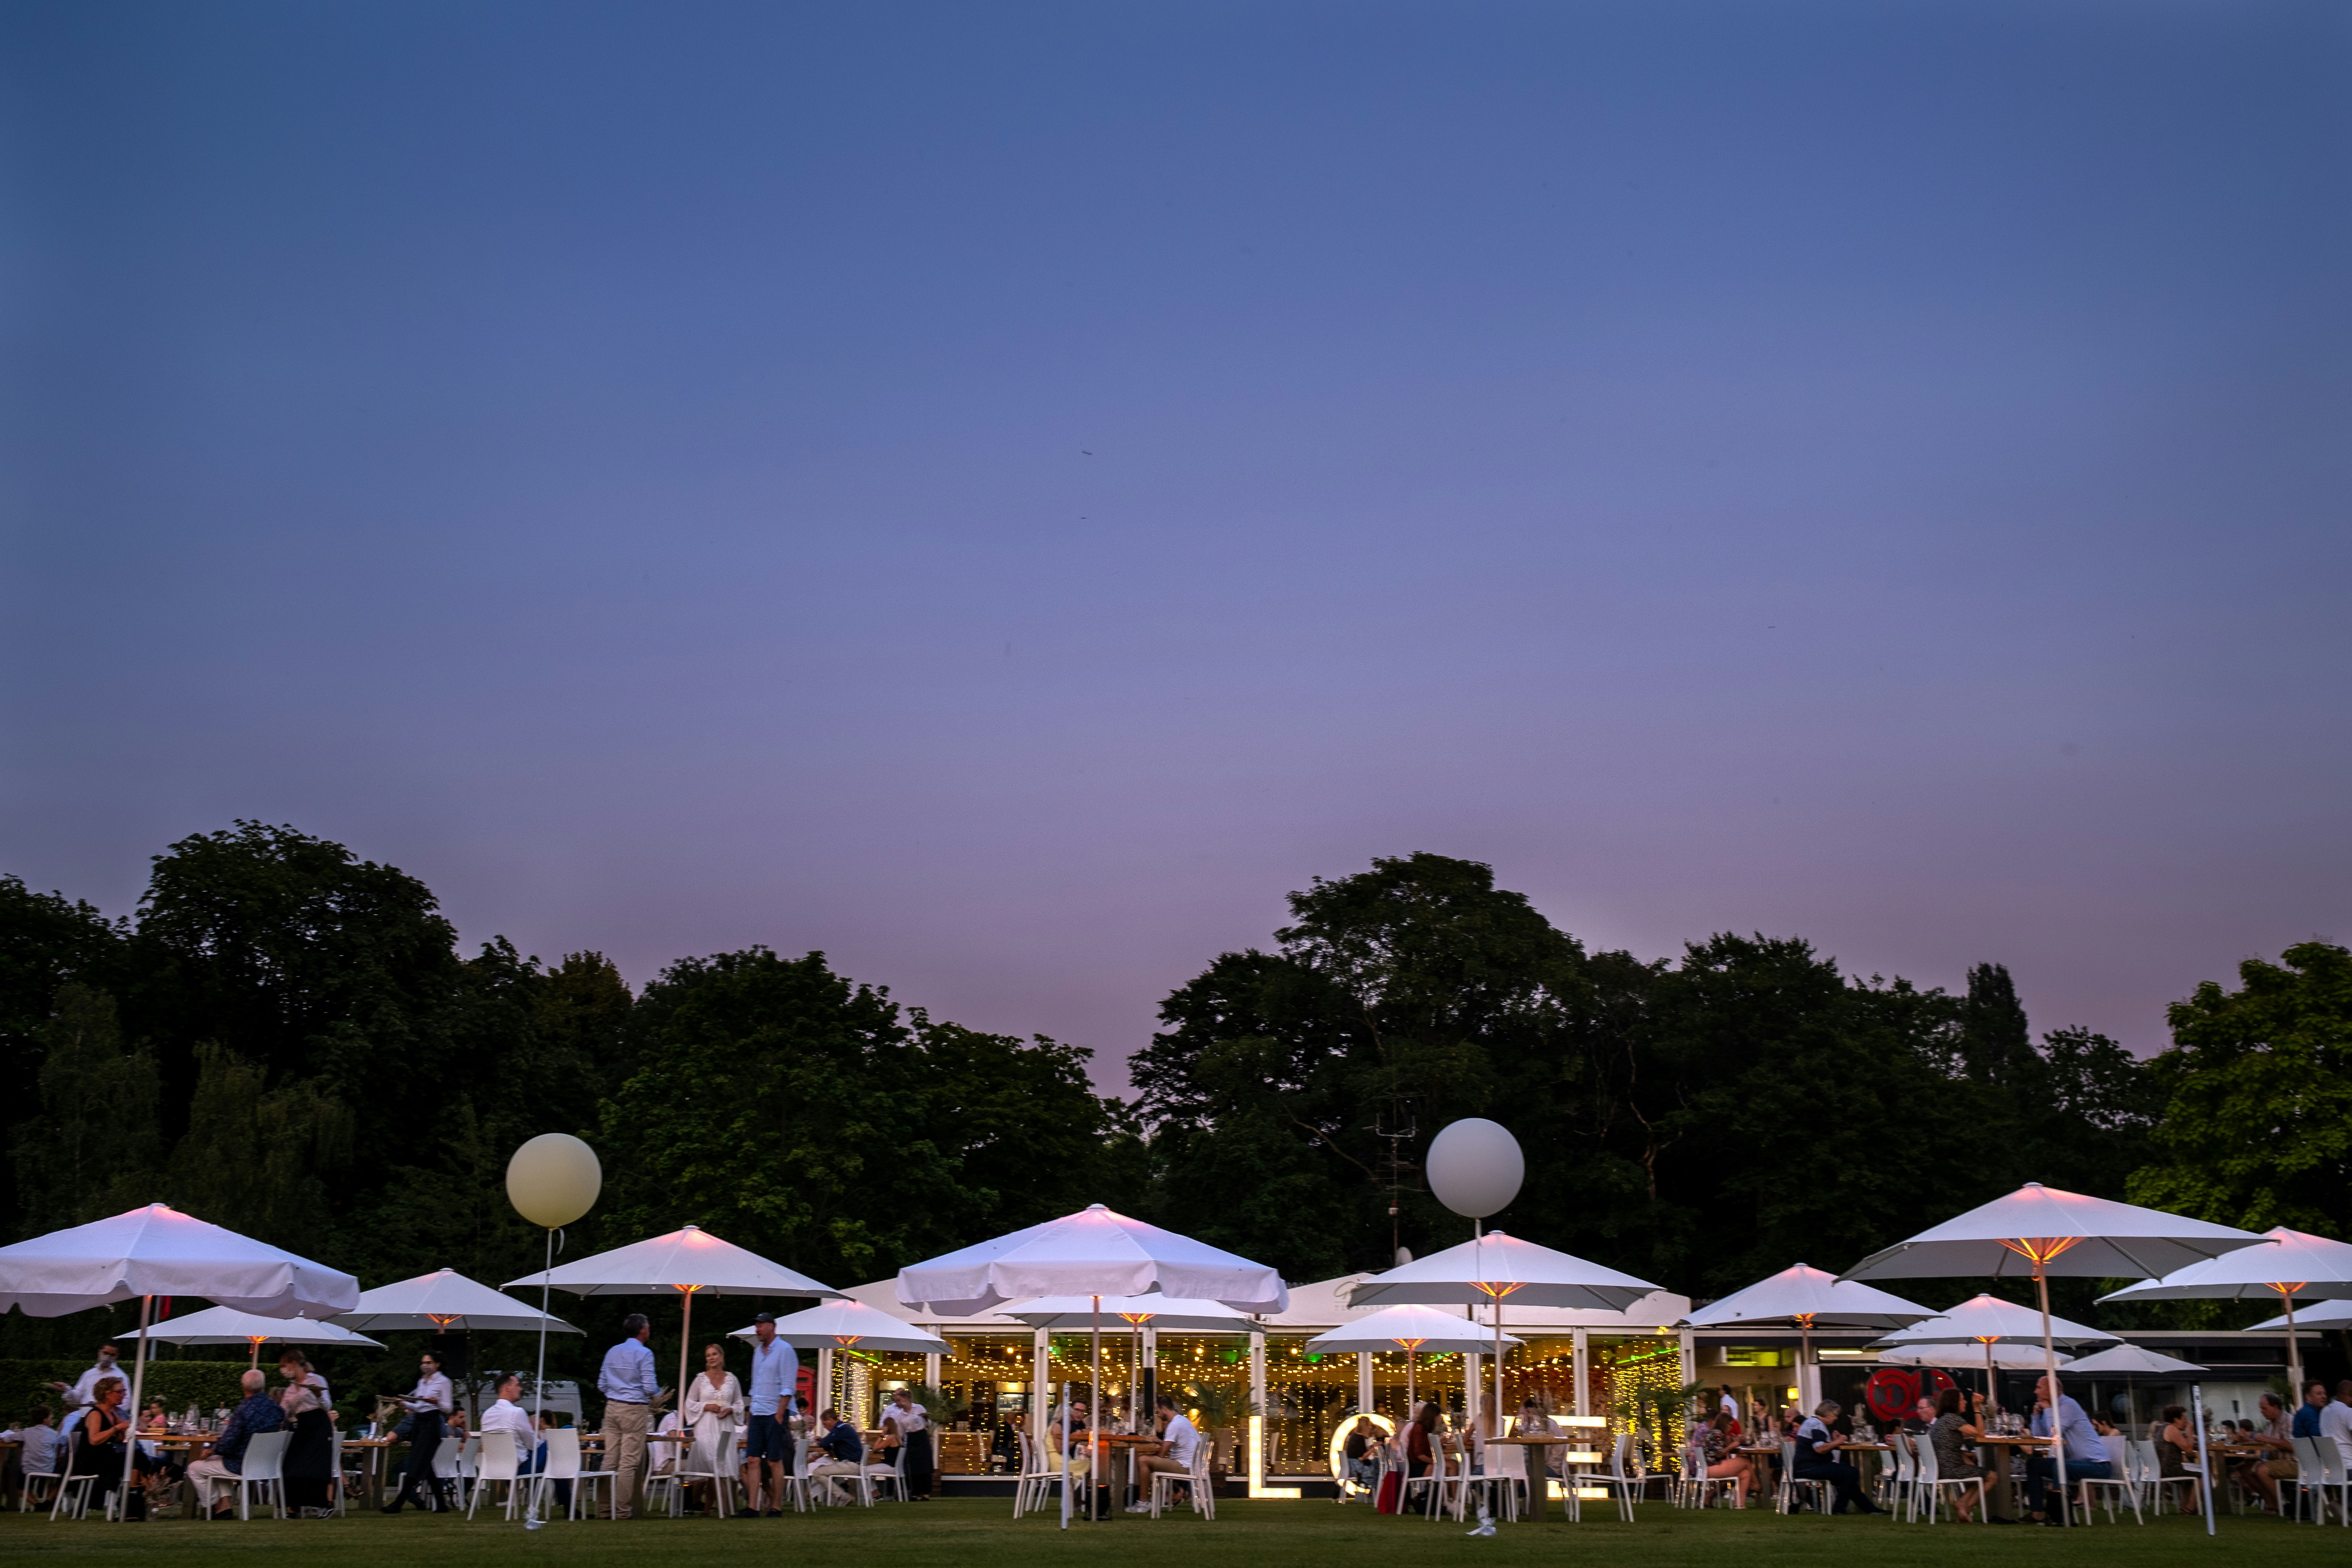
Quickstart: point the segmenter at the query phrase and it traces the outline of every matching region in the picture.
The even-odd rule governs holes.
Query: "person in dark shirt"
[[[835,1500],[845,1503],[853,1500],[838,1478],[858,1476],[862,1471],[864,1446],[858,1431],[841,1418],[837,1410],[829,1407],[820,1413],[819,1423],[824,1433],[814,1445],[828,1456],[826,1459],[809,1465],[806,1474],[811,1479],[824,1479]]]
[[[229,1415],[206,1452],[187,1466],[187,1478],[197,1485],[202,1500],[216,1519],[234,1514],[234,1504],[215,1501],[226,1482],[240,1475],[245,1454],[254,1436],[281,1430],[286,1421],[281,1405],[267,1395],[267,1375],[256,1368],[244,1373],[241,1384],[244,1396]]]
[[[1831,1512],[1882,1513],[1861,1491],[1859,1469],[1839,1458],[1838,1451],[1847,1440],[1830,1429],[1843,1409],[1836,1401],[1824,1401],[1816,1406],[1814,1415],[1801,1423],[1795,1436],[1794,1475],[1797,1479],[1824,1482],[1835,1495]]]
[[[1372,1485],[1376,1465],[1376,1449],[1385,1439],[1381,1430],[1369,1415],[1360,1415],[1344,1441],[1343,1455],[1349,1478],[1354,1484],[1367,1488]]]

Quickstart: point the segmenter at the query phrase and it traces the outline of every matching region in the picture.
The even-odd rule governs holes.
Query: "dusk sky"
[[[426,879],[467,940],[609,952],[636,984],[676,957],[754,944],[806,952],[962,1024],[1091,1046],[1113,1084],[1169,988],[1283,922],[1285,891],[1420,848],[1483,860],[1585,943],[1660,957],[1717,930],[1805,936],[1849,969],[1956,986],[1972,962],[2009,963],[2038,1029],[2080,1024],[2157,1049],[2166,1004],[2295,940],[2352,938],[2352,13],[2339,4],[1370,5],[12,5],[0,13],[1,868],[127,914],[167,842],[244,817],[296,825]]]

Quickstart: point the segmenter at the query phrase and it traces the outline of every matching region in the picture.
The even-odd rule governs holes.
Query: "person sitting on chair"
[[[2056,1400],[2055,1428],[2063,1451],[2070,1487],[2083,1479],[2106,1479],[2112,1474],[2105,1449],[2078,1402],[2060,1392]],[[2036,1521],[2057,1526],[2066,1523],[2067,1498],[2054,1495],[2057,1464],[2050,1455],[2037,1454],[2028,1459],[2030,1509]],[[2052,1380],[2045,1374],[2036,1382],[2036,1405],[2031,1429],[2035,1436],[2053,1435]]]
[[[110,1490],[121,1481],[127,1452],[132,1452],[131,1490],[124,1503],[124,1518],[141,1520],[146,1518],[145,1488],[148,1477],[157,1468],[156,1463],[130,1443],[131,1423],[121,1405],[127,1391],[121,1377],[100,1378],[93,1391],[95,1402],[76,1431],[70,1462],[72,1475],[96,1475],[100,1490]]]
[[[1347,1478],[1350,1483],[1368,1489],[1373,1486],[1377,1470],[1377,1450],[1384,1440],[1383,1434],[1369,1415],[1359,1415],[1355,1424],[1345,1438],[1342,1451]]]
[[[1794,1476],[1797,1479],[1822,1482],[1834,1493],[1831,1513],[1851,1512],[1867,1514],[1883,1512],[1862,1493],[1858,1468],[1837,1457],[1848,1439],[1832,1431],[1830,1425],[1843,1411],[1839,1402],[1825,1400],[1817,1405],[1813,1415],[1800,1425],[1795,1436]]]
[[[1163,1473],[1191,1475],[1201,1436],[1171,1395],[1159,1394],[1155,1408],[1160,1441],[1139,1449],[1136,1459],[1139,1491],[1147,1495],[1155,1485],[1154,1476]],[[1149,1503],[1140,1496],[1129,1508],[1129,1512],[1149,1512]]]
[[[855,1498],[843,1485],[840,1478],[861,1476],[864,1443],[857,1430],[841,1419],[838,1411],[828,1407],[820,1413],[819,1423],[824,1434],[814,1445],[828,1456],[826,1459],[809,1465],[806,1475],[812,1479],[825,1479],[832,1500],[845,1504]]]
[[[22,1476],[26,1482],[37,1476],[55,1476],[62,1474],[67,1441],[55,1425],[54,1412],[47,1405],[36,1405],[28,1412],[28,1422],[16,1434],[22,1445],[20,1458]]]
[[[215,1520],[235,1516],[235,1503],[215,1500],[220,1490],[240,1475],[245,1452],[253,1436],[280,1430],[286,1419],[280,1404],[267,1395],[267,1375],[257,1368],[243,1373],[240,1387],[244,1395],[205,1450],[187,1466],[187,1478],[198,1486],[200,1500]]]
[[[1732,1484],[1736,1508],[1743,1510],[1747,1507],[1747,1496],[1754,1476],[1754,1467],[1748,1456],[1737,1452],[1737,1423],[1729,1414],[1718,1409],[1699,1434],[1706,1463],[1705,1477],[1711,1480],[1728,1480]]]

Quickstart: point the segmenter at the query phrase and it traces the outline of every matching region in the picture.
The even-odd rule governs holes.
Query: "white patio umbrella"
[[[140,1331],[150,1327],[154,1297],[198,1296],[233,1309],[280,1319],[308,1312],[320,1319],[352,1308],[360,1293],[356,1278],[155,1203],[88,1224],[0,1247],[0,1312],[15,1307],[34,1317],[54,1317],[137,1297],[142,1300]],[[133,1418],[143,1397],[144,1344],[134,1365],[131,1401]],[[127,1496],[137,1447],[127,1444],[122,1486]]]
[[[950,1348],[947,1342],[925,1330],[852,1299],[831,1300],[802,1311],[776,1318],[773,1327],[777,1337],[794,1346],[819,1348],[828,1344],[841,1348],[917,1353],[946,1352]],[[733,1331],[729,1337],[756,1339],[757,1324]]]
[[[1942,1368],[1959,1368],[1981,1359],[1988,1369],[2026,1371],[2042,1368],[2044,1360],[2038,1346],[2027,1344],[1979,1344],[1973,1342],[1930,1342],[1886,1347],[1876,1352],[1878,1360],[1885,1364]],[[2061,1353],[2056,1359],[2063,1367],[2070,1364],[2074,1359]]]
[[[1811,1369],[1811,1333],[1815,1326],[1895,1329],[1937,1315],[1928,1308],[1801,1263],[1692,1311],[1682,1321],[1693,1329],[1751,1323],[1793,1323],[1801,1334],[1801,1379]]]
[[[2029,1271],[2035,1282],[2042,1319],[2045,1373],[2052,1387],[2053,1438],[2060,1436],[2057,1400],[2061,1391],[2049,1315],[2047,1279],[2051,1273],[2089,1277],[2156,1276],[2262,1240],[2256,1234],[2135,1205],[2047,1188],[2037,1182],[1866,1258],[1841,1276],[1852,1279],[1948,1277],[2013,1278]],[[2063,1439],[2052,1443],[2061,1498],[2068,1495]]]
[[[1625,1273],[1496,1231],[1360,1281],[1350,1290],[1350,1305],[1427,1304],[1490,1305],[1494,1314],[1493,1333],[1495,1413],[1498,1426],[1504,1413],[1502,1305],[1507,1297],[1522,1305],[1622,1311],[1659,1288]]]
[[[1152,1295],[1100,1298],[1100,1314],[1127,1323],[1134,1342],[1132,1366],[1141,1368],[1145,1328],[1158,1331],[1247,1334],[1258,1325],[1248,1316],[1213,1300]],[[1090,1329],[1096,1318],[1093,1297],[1062,1296],[1041,1298],[1000,1309],[1003,1314],[1049,1331]]]
[[[2205,1373],[2208,1368],[2126,1342],[2074,1360],[2069,1369],[2073,1373],[2108,1375],[2160,1375]]]
[[[2273,1299],[2283,1307],[2288,1342],[2291,1378],[2300,1402],[2303,1378],[2299,1344],[2294,1336],[2294,1300],[2299,1298],[2339,1300],[2352,1299],[2352,1244],[2281,1226],[2264,1232],[2262,1242],[2187,1265],[2159,1279],[2148,1279],[2101,1298],[2102,1302],[2194,1299]]]
[[[677,1397],[681,1412],[688,1384],[687,1367],[692,1302],[697,1294],[766,1297],[828,1297],[839,1294],[832,1288],[692,1226],[506,1283],[507,1289],[538,1283],[584,1296],[631,1295],[677,1293],[684,1303]]]
[[[348,1328],[383,1331],[537,1331],[543,1326],[551,1331],[580,1333],[582,1330],[446,1268],[430,1273],[362,1292],[357,1307],[335,1320]]]
[[[1415,1365],[1418,1352],[1477,1354],[1486,1351],[1491,1342],[1474,1321],[1421,1305],[1398,1305],[1375,1311],[1308,1340],[1305,1348],[1322,1352],[1382,1352],[1394,1349],[1405,1350],[1408,1359],[1408,1419],[1416,1397]],[[1514,1345],[1523,1342],[1517,1336],[1504,1335],[1501,1343]]]
[[[2042,1363],[2038,1352],[2032,1356],[1995,1350],[2001,1346],[2040,1346],[2043,1336],[2044,1319],[2039,1310],[1981,1293],[1947,1311],[1904,1327],[1874,1342],[1874,1348],[1906,1348],[1917,1345],[1943,1346],[1964,1342],[1977,1349],[1986,1366],[1988,1399],[1998,1408],[1996,1369],[2026,1370]],[[2049,1323],[2053,1342],[2073,1345],[2115,1342],[2116,1336],[2060,1318],[2051,1318]],[[1948,1362],[1919,1364],[1958,1364]]]
[[[251,1349],[249,1365],[257,1366],[259,1347],[266,1342],[297,1345],[384,1348],[382,1344],[337,1323],[299,1317],[286,1319],[268,1317],[224,1307],[215,1307],[159,1321],[131,1337],[157,1342],[207,1344],[247,1343]]]
[[[1115,1213],[1099,1205],[901,1269],[895,1285],[899,1302],[950,1315],[972,1315],[1034,1298],[1071,1295],[1099,1299],[1154,1294],[1212,1300],[1241,1312],[1280,1312],[1288,1307],[1288,1292],[1277,1271],[1191,1238]],[[1101,1384],[1100,1312],[1093,1310],[1093,1385],[1098,1401]],[[1064,1485],[1064,1524],[1067,1522],[1069,1487]],[[1089,1486],[1090,1511],[1096,1489]]]
[[[2352,1301],[2330,1300],[2291,1318],[2286,1315],[2265,1320],[2251,1326],[2247,1332],[2287,1328],[2291,1322],[2301,1328],[2315,1329],[2352,1329]]]

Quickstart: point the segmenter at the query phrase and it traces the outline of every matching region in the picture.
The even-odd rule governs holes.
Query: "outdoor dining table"
[[[361,1470],[362,1479],[359,1500],[363,1507],[380,1507],[382,1489],[382,1471],[385,1455],[391,1447],[404,1439],[386,1435],[373,1437],[343,1436],[342,1447],[346,1451],[356,1449],[365,1450],[366,1462]]]
[[[2024,1512],[2016,1492],[2016,1479],[2012,1472],[2013,1450],[2043,1450],[2051,1445],[2049,1438],[2025,1436],[1981,1436],[1969,1442],[1981,1450],[1991,1450],[1995,1458],[1990,1458],[1998,1472],[1995,1482],[1987,1488],[1989,1510],[1993,1518],[2015,1520]]]
[[[1529,1516],[1530,1522],[1540,1522],[1547,1512],[1549,1473],[1545,1449],[1555,1447],[1578,1449],[1589,1456],[1582,1463],[1598,1463],[1599,1453],[1590,1446],[1590,1439],[1568,1435],[1555,1436],[1547,1435],[1531,1436],[1494,1436],[1484,1439],[1488,1447],[1502,1446],[1526,1447]],[[1573,1499],[1563,1497],[1562,1518],[1568,1520],[1574,1518]],[[1563,1491],[1577,1484],[1573,1473],[1562,1476]]]

